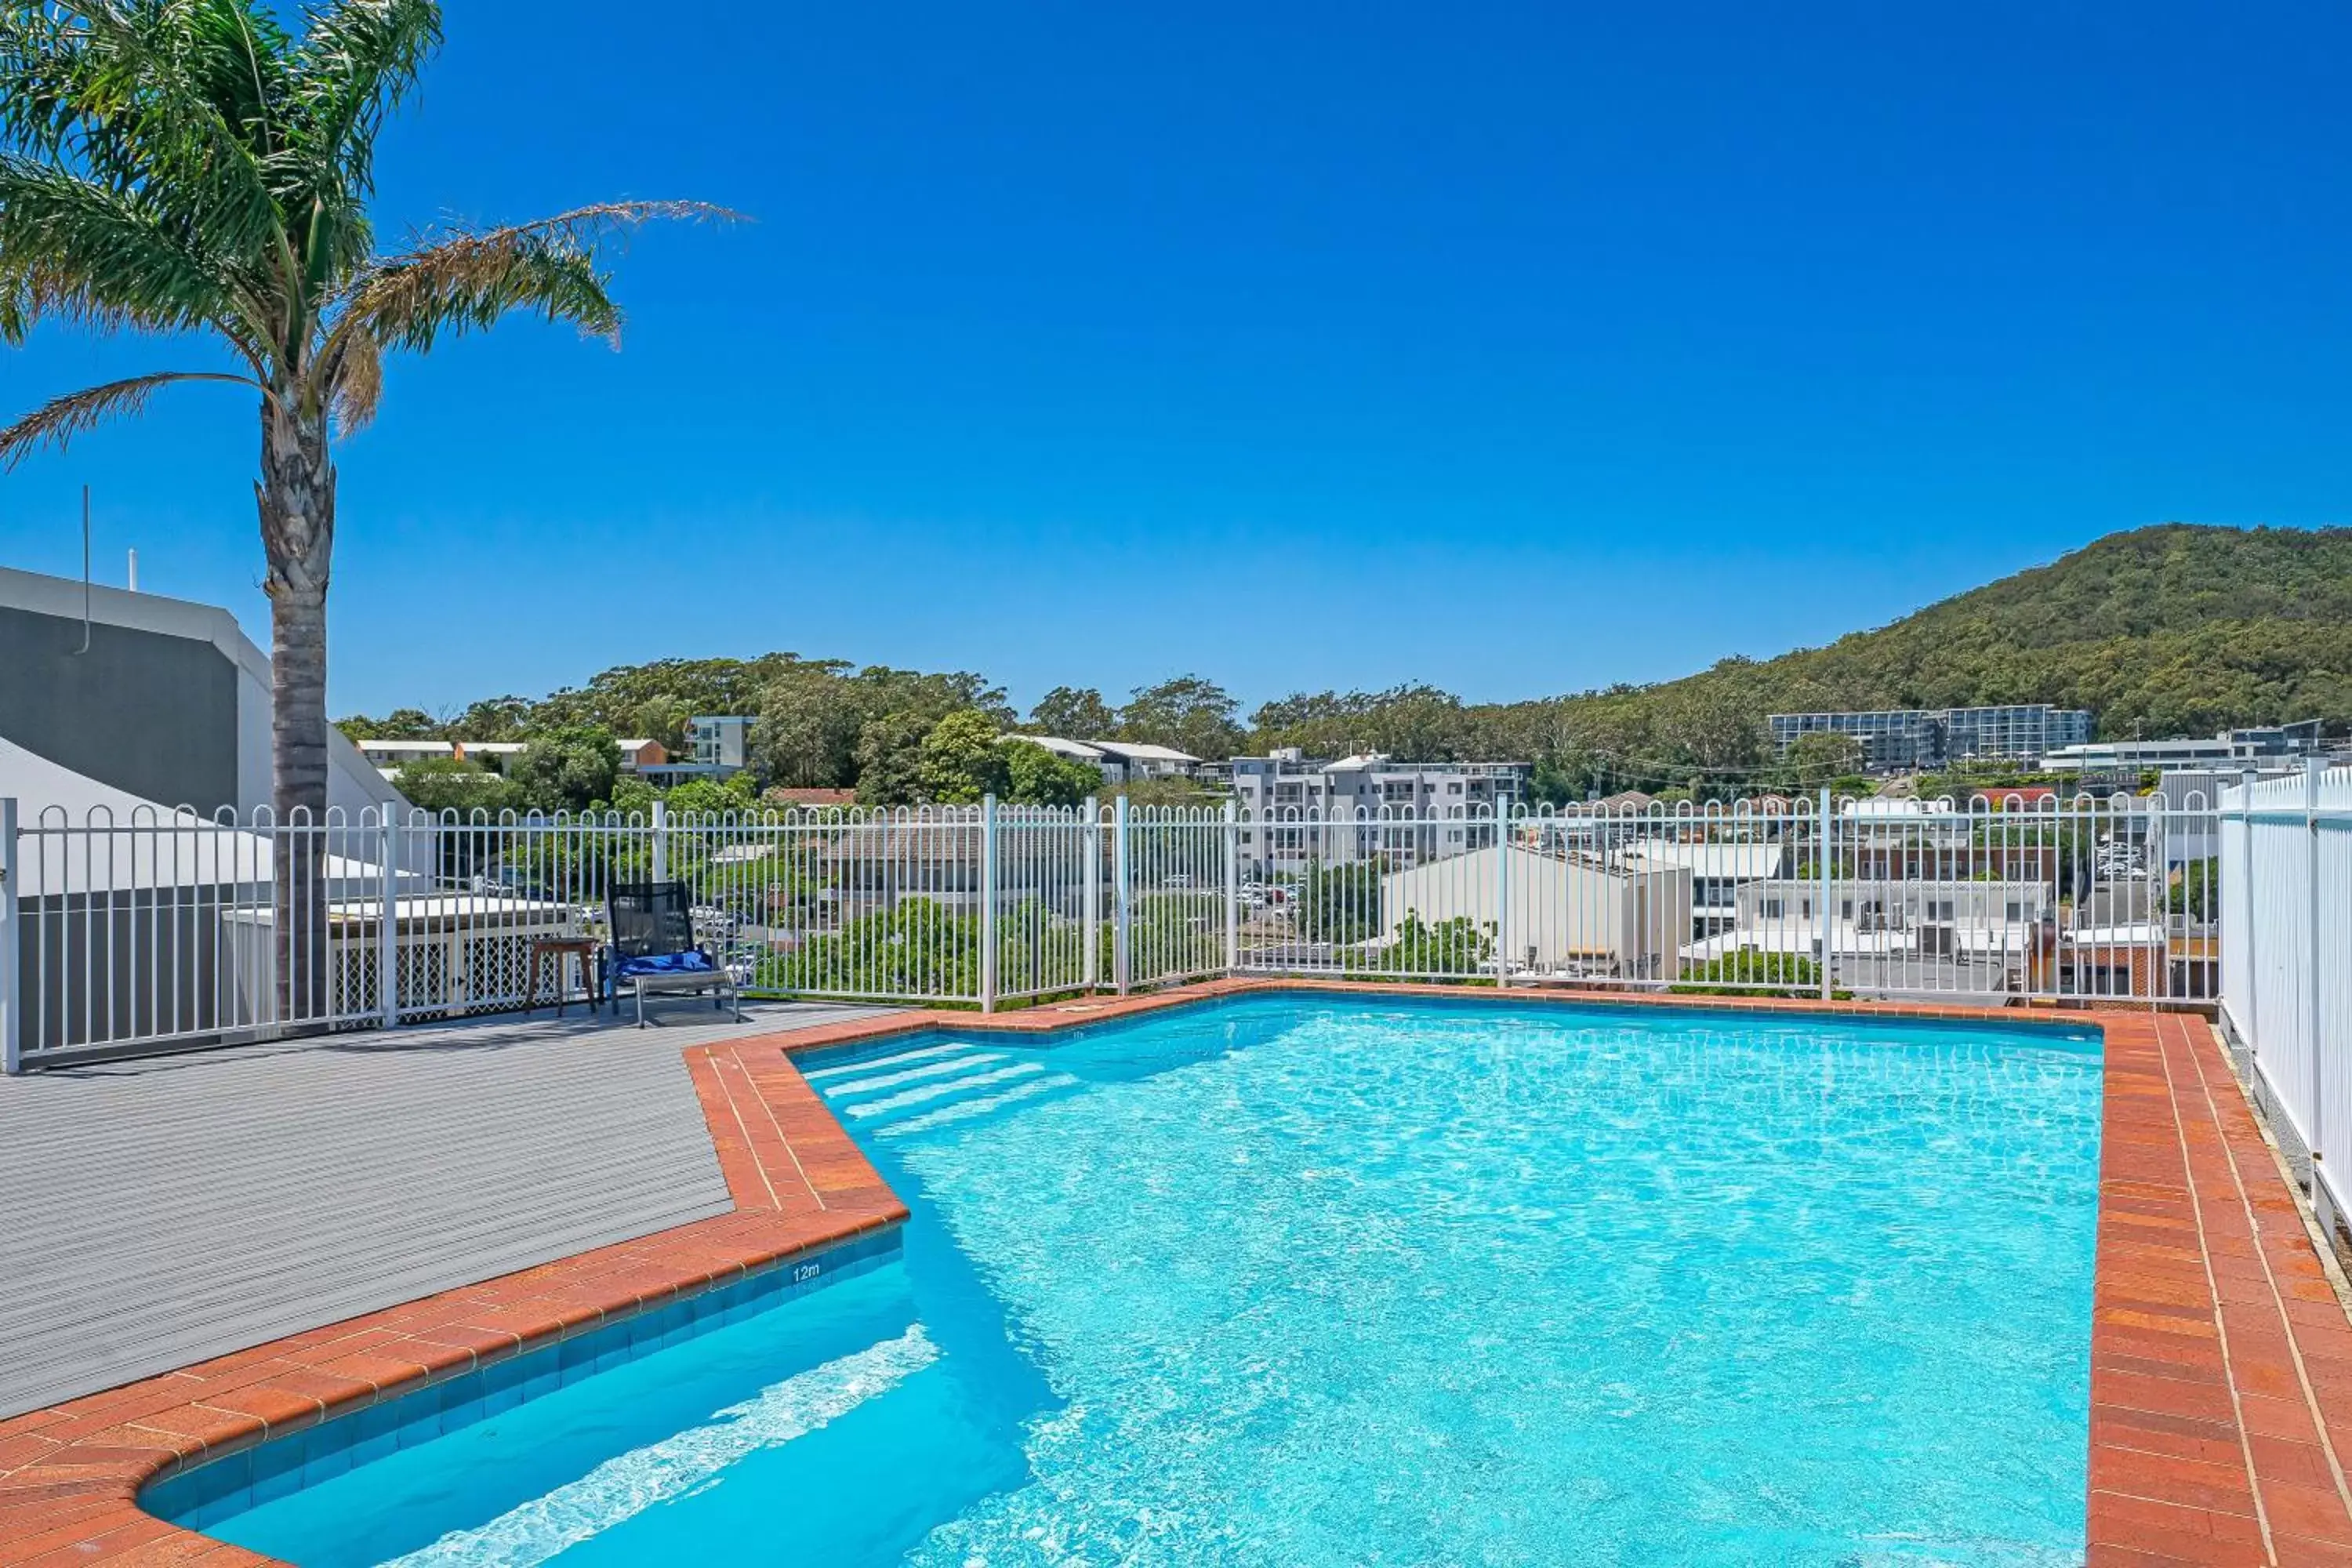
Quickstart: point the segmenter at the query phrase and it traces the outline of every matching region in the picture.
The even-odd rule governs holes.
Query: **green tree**
[[[361,715],[352,715],[335,721],[335,727],[352,742],[373,739],[394,740],[418,740],[445,738],[445,725],[439,721],[417,708],[401,708],[380,719]]]
[[[1859,738],[1839,733],[1822,731],[1801,734],[1790,742],[1776,773],[1776,781],[1782,788],[1798,789],[1818,788],[1836,779],[1862,774],[1865,751]]]
[[[1059,738],[1083,741],[1092,738],[1111,738],[1118,726],[1118,718],[1097,689],[1062,686],[1049,690],[1033,709],[1026,727],[1034,732]]]
[[[509,775],[530,806],[546,812],[583,810],[595,802],[612,798],[618,775],[618,747],[611,733],[598,725],[567,726],[536,735],[510,764]]]
[[[1345,947],[1361,942],[1380,932],[1380,901],[1382,864],[1377,859],[1327,866],[1315,862],[1305,870],[1295,889],[1296,921],[1300,938]]]
[[[1237,752],[1246,738],[1234,718],[1238,705],[1225,689],[1198,677],[1186,674],[1136,691],[1118,715],[1119,739],[1167,746],[1204,760],[1222,760]]]
[[[2178,876],[2169,880],[2165,907],[2173,914],[2192,916],[2201,919],[2219,920],[2221,908],[2219,860],[2212,858],[2202,858],[2186,863]]]
[[[667,812],[671,815],[690,814],[709,816],[757,810],[757,784],[750,773],[739,773],[723,779],[693,776],[678,783],[661,794]]]
[[[1099,768],[1078,759],[1063,756],[1034,742],[1012,737],[1002,743],[1006,798],[1020,804],[1073,806],[1099,793],[1104,782]]]
[[[1729,954],[1685,967],[1682,982],[1669,987],[1674,993],[1698,994],[1741,994],[1790,997],[1819,996],[1820,969],[1814,958],[1744,947]],[[1851,997],[1852,992],[1839,989],[1832,994],[1839,998]]]
[[[533,704],[520,696],[507,695],[476,701],[468,705],[458,716],[443,726],[450,739],[471,742],[507,742],[528,740],[532,727]]]
[[[616,341],[621,319],[595,256],[600,238],[653,218],[708,212],[689,204],[608,203],[506,227],[449,226],[401,252],[379,253],[371,212],[376,138],[442,41],[441,11],[435,0],[320,0],[304,8],[299,35],[266,0],[69,0],[58,5],[11,0],[0,13],[0,337],[19,344],[41,321],[210,342],[223,354],[215,366],[130,376],[56,398],[0,431],[0,469],[117,416],[138,412],[160,388],[177,383],[230,384],[258,395],[260,442],[257,501],[273,626],[273,804],[280,815],[327,809],[326,607],[338,511],[332,437],[362,427],[376,412],[388,353],[418,351],[521,310]],[[314,856],[278,856],[282,1016],[310,1016],[323,1000],[303,991],[327,972],[322,867]]]
[[[922,797],[921,748],[933,721],[918,710],[887,713],[867,720],[861,727],[855,752],[859,803],[875,806],[910,805]]]
[[[401,765],[393,782],[395,789],[410,805],[437,813],[454,811],[466,817],[478,809],[494,816],[502,811],[523,809],[525,795],[512,782],[471,762],[450,757],[415,759]]]
[[[1433,922],[1425,921],[1417,910],[1408,910],[1391,939],[1370,955],[1371,969],[1399,973],[1444,977],[1475,975],[1491,967],[1494,957],[1494,929],[1462,915]]]
[[[758,720],[750,741],[753,757],[762,776],[775,784],[804,787],[842,787],[855,780],[859,731],[867,717],[857,687],[845,678],[852,668],[843,661],[798,661],[780,672],[758,693]]]
[[[943,804],[978,804],[985,795],[1006,794],[1007,765],[1004,749],[999,745],[996,726],[985,713],[969,708],[945,716],[927,732],[920,746],[917,768],[923,798]]]

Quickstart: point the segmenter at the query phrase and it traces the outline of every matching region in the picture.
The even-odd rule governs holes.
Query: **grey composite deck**
[[[878,1009],[805,1004],[748,1005],[740,1026],[689,1005],[664,1005],[656,1029],[549,1017],[343,1036],[0,1079],[0,1418],[430,1293],[729,1210],[731,1205],[680,1051],[709,1039],[812,1026]]]

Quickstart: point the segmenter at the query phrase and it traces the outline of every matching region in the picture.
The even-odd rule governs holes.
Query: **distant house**
[[[1622,858],[1628,869],[1647,870],[1680,868],[1690,875],[1694,939],[1708,936],[1736,921],[1738,888],[1780,875],[1784,848],[1777,842],[1727,843],[1687,843],[1651,837],[1628,847]]]
[[[1004,736],[1005,741],[1017,740],[1038,745],[1063,758],[1094,765],[1111,786],[1144,780],[1193,775],[1202,767],[1202,760],[1171,748],[1144,743],[1097,740],[1082,742],[1064,737],[1033,734]]]
[[[1001,738],[1007,742],[1017,741],[1039,746],[1065,760],[1082,763],[1097,768],[1107,784],[1114,785],[1124,781],[1126,774],[1125,763],[1112,758],[1097,745],[1055,736],[1031,734],[1015,734]]]
[[[356,748],[387,781],[395,779],[401,768],[411,763],[443,759],[471,763],[495,773],[504,773],[513,759],[527,749],[526,742],[499,742],[420,739],[372,738],[354,742]]]
[[[462,761],[471,762],[490,771],[504,773],[513,760],[528,749],[527,743],[516,742],[499,742],[458,741],[452,743],[456,756]]]
[[[1201,765],[1202,759],[1174,749],[1154,744],[1096,740],[1086,743],[1121,770],[1118,782],[1189,776]]]
[[[669,761],[668,750],[659,742],[650,738],[625,738],[615,742],[620,752],[619,770],[624,774],[635,774],[648,767],[659,767]]]
[[[1380,883],[1382,930],[1393,936],[1411,913],[1430,925],[1464,918],[1481,931],[1494,932],[1498,925],[1497,885],[1507,870],[1507,960],[1516,977],[1538,979],[1597,975],[1658,980],[1674,980],[1692,923],[1691,875],[1685,868],[1664,866],[1609,869],[1583,856],[1548,854],[1514,846],[1490,847],[1387,873]]]
[[[847,807],[856,804],[856,791],[845,788],[771,786],[761,796],[763,804],[786,807]]]
[[[1644,811],[1655,806],[1658,803],[1654,796],[1638,790],[1627,790],[1601,797],[1587,803],[1587,809],[1616,813]]]
[[[756,721],[749,715],[693,716],[686,723],[686,761],[638,762],[635,771],[650,783],[664,785],[696,777],[724,779],[745,770],[750,764],[749,736]]]
[[[1809,878],[1773,878],[1748,883],[1737,889],[1735,922],[1686,951],[1686,957],[1703,962],[1746,950],[1819,957],[1825,946],[1831,955],[1999,963],[2021,972],[2055,903],[2053,889],[2043,881],[1985,881],[1953,879],[1841,879],[1831,887],[1832,908],[1823,909],[1822,884]]]
[[[2043,806],[2057,800],[2060,795],[2055,788],[2044,785],[2013,785],[1995,788],[1980,788],[1972,792],[1972,800],[1993,811],[2010,810]]]
[[[354,742],[356,749],[387,780],[393,780],[404,766],[415,762],[455,758],[456,749],[452,742],[444,740],[370,738]]]

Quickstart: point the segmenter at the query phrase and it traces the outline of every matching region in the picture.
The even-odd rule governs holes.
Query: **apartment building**
[[[1865,772],[1881,773],[1937,768],[1954,762],[1981,759],[2034,759],[2056,749],[2089,742],[2093,720],[2088,710],[2060,709],[2049,704],[2013,704],[1961,708],[1772,714],[1769,717],[1776,749],[1782,755],[1800,736],[1815,733],[1846,734],[1861,742]]]
[[[740,715],[689,717],[684,728],[684,744],[678,759],[650,763],[640,759],[631,771],[658,787],[695,777],[726,778],[746,770],[751,764],[749,740],[756,718]]]
[[[2135,773],[2141,771],[2215,770],[2227,773],[2273,766],[2321,753],[2323,743],[2321,721],[2312,720],[2287,725],[2230,730],[2210,737],[2118,741],[2075,744],[2053,751],[2043,758],[2043,766],[2051,771],[2092,773]]]
[[[1456,855],[1494,843],[1492,816],[1497,807],[1523,800],[1531,766],[1522,763],[1406,763],[1375,752],[1328,761],[1307,758],[1297,748],[1282,748],[1262,757],[1236,757],[1231,762],[1233,791],[1244,815],[1240,848],[1244,864],[1264,872],[1296,869],[1308,863],[1342,864],[1381,858],[1392,868]]]

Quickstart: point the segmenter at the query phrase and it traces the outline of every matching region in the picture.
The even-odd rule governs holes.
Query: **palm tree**
[[[179,382],[228,383],[259,394],[261,445],[256,489],[273,628],[273,805],[280,822],[327,807],[326,607],[337,516],[332,438],[362,428],[376,412],[387,353],[419,351],[522,310],[616,342],[622,319],[596,256],[600,240],[651,219],[713,215],[701,204],[620,201],[506,227],[445,227],[379,254],[369,213],[374,141],[442,39],[436,0],[317,0],[296,35],[264,0],[0,0],[0,337],[17,344],[38,321],[201,338],[228,352],[215,367],[157,372],[61,395],[0,431],[0,470],[116,416],[138,413],[160,389]],[[280,1017],[318,1016],[325,928],[320,867],[298,852],[278,855]]]

